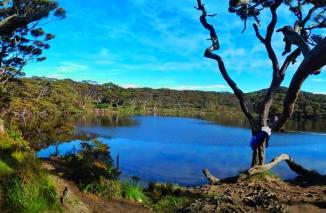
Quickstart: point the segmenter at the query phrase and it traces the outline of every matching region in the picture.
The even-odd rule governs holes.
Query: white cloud
[[[211,91],[224,91],[228,90],[228,87],[226,85],[220,84],[216,84],[212,85],[183,85],[170,87],[168,88],[179,90],[194,90]]]
[[[312,81],[319,82],[325,82],[325,80],[321,78],[312,78]]]
[[[140,86],[136,84],[120,84],[122,85],[118,85],[124,88],[139,88]]]
[[[88,66],[87,66],[83,64],[72,62],[64,61],[66,62],[61,62],[59,67],[56,68],[57,72],[62,73],[69,73],[79,71],[83,71],[88,69]]]

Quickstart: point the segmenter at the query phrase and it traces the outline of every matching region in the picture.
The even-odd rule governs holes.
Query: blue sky
[[[197,0],[167,0],[163,1],[151,0],[88,0],[87,2],[80,0],[59,0],[60,4],[67,10],[67,18],[61,21],[51,22],[43,27],[48,31],[53,33],[57,36],[51,43],[51,49],[44,54],[49,58],[41,63],[31,63],[25,68],[26,76],[41,76],[61,79],[68,78],[79,81],[90,80],[100,83],[112,82],[125,87],[144,87],[182,89],[190,89],[210,91],[231,91],[220,75],[215,62],[203,57],[204,48],[209,47],[208,32],[203,29],[198,20],[199,12],[193,8]],[[243,22],[236,16],[227,12],[228,1],[220,1],[206,0],[208,10],[219,15],[210,20],[215,24],[221,45],[219,53],[223,58],[231,76],[244,91],[252,91],[268,87],[272,76],[271,64],[267,57],[265,49],[256,38],[250,24],[247,31],[242,35]],[[326,93],[326,72],[316,76],[311,76],[303,86],[304,90],[316,93]],[[273,43],[280,57],[283,49],[282,35],[277,34]],[[281,8],[279,28],[283,26],[286,20],[291,20],[291,16],[285,8]],[[283,85],[287,87],[297,65],[293,65],[289,70]],[[262,13],[262,20],[269,20],[269,13]],[[266,22],[261,23],[263,31]],[[285,58],[279,57],[281,63]]]

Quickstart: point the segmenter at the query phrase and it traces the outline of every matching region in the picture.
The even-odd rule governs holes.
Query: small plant
[[[7,176],[13,173],[13,169],[10,167],[9,167],[7,163],[1,160],[0,161],[0,177]]]
[[[49,209],[53,209],[57,207],[56,195],[55,188],[49,184],[48,180],[44,177],[39,179],[23,180],[19,177],[15,177],[7,180],[4,185],[5,186],[4,191],[4,196],[6,203],[10,208],[15,210],[15,212],[23,212],[32,213],[43,212]]]
[[[155,212],[170,213],[175,212],[176,210],[181,208],[192,201],[193,200],[187,197],[178,197],[170,195],[169,195],[161,198],[157,203],[153,204],[153,208]]]
[[[275,174],[274,173],[270,171],[266,171],[266,172],[257,173],[257,174],[247,177],[247,179],[252,180],[265,180],[267,177],[279,179],[281,178]]]
[[[122,188],[121,183],[117,180],[110,180],[102,178],[98,183],[91,183],[86,185],[83,189],[84,192],[93,193],[98,195],[107,199],[120,198],[122,195]]]
[[[140,203],[144,203],[148,202],[148,197],[144,194],[143,190],[140,185],[133,182],[124,182],[122,188],[122,194],[125,199],[135,201]]]

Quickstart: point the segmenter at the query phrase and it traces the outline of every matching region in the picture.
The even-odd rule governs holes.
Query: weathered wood
[[[288,165],[290,169],[294,172],[299,175],[307,178],[310,179],[323,177],[322,175],[315,171],[306,169],[301,165],[297,163],[287,154],[282,154],[277,157],[273,159],[270,163],[253,167],[248,170],[248,175],[253,175],[271,170],[273,167],[277,166],[280,162],[285,161]]]
[[[301,165],[297,163],[287,154],[282,154],[277,157],[273,159],[270,163],[262,165],[258,165],[251,168],[245,172],[241,173],[237,176],[220,179],[211,174],[208,169],[204,169],[203,172],[204,176],[206,177],[210,184],[220,184],[225,182],[230,183],[236,182],[257,174],[266,172],[270,170],[276,166],[283,161],[285,161],[291,170],[308,181],[310,180],[314,181],[315,180],[321,180],[326,179],[326,175],[322,175],[315,171],[306,169]]]
[[[212,175],[206,167],[205,169],[202,170],[204,171],[202,171],[205,177],[206,177],[210,184],[218,184],[222,181],[220,179]]]
[[[265,172],[271,169],[277,165],[282,161],[287,160],[291,159],[290,158],[288,155],[284,154],[281,155],[273,159],[270,163],[262,165],[258,165],[253,167],[248,170],[248,174],[250,175],[254,175],[256,174]]]

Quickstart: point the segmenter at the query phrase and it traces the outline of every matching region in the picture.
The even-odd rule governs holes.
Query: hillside
[[[1,104],[6,105],[6,109],[2,114],[11,115],[21,120],[34,116],[40,117],[45,117],[55,115],[76,114],[85,110],[90,110],[95,108],[100,109],[122,110],[133,113],[145,113],[168,114],[173,115],[180,112],[185,113],[214,113],[218,114],[242,116],[237,99],[230,93],[223,92],[183,91],[164,89],[136,88],[131,88],[125,89],[114,84],[110,83],[99,85],[86,82],[77,82],[70,80],[61,80],[42,78],[22,78],[18,84],[16,82],[9,85],[6,89],[7,92],[2,92]],[[319,95],[306,92],[302,92],[297,103],[294,118],[301,119],[326,119],[326,95]],[[285,94],[286,88],[281,88],[278,92],[271,110],[272,114],[279,114],[282,109],[282,104]],[[261,90],[247,94],[250,107],[254,110],[260,106],[257,100],[261,100],[265,90]]]

